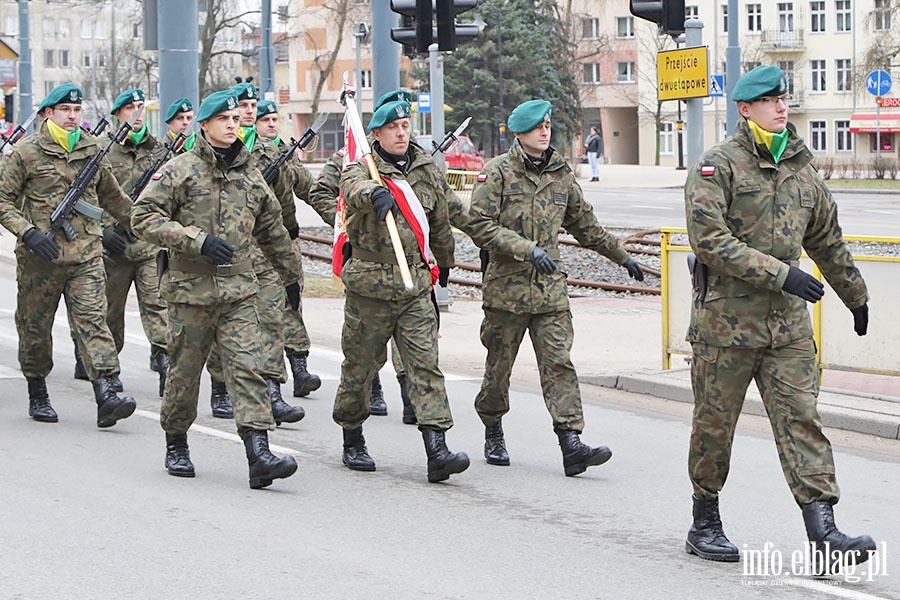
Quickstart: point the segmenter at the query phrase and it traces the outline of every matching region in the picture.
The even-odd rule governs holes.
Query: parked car
[[[463,135],[444,153],[446,164],[449,169],[469,171],[480,171],[484,167],[485,161],[477,149],[468,136]],[[416,136],[416,142],[422,147],[430,152],[433,150],[432,139],[431,135]]]

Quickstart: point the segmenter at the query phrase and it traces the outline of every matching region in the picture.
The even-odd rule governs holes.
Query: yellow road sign
[[[658,97],[660,101],[667,100],[705,97],[709,95],[708,47],[703,46],[659,52],[657,56],[657,83]]]

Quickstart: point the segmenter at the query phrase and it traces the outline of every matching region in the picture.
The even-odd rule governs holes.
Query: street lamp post
[[[355,79],[357,98],[357,107],[361,120],[363,115],[362,100],[362,72],[361,51],[363,44],[367,42],[370,31],[369,25],[365,23],[359,23],[356,28],[353,34],[356,41],[356,75]]]

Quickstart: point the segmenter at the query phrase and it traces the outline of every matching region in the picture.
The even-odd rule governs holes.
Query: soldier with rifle
[[[166,113],[164,121],[167,127],[166,141],[169,143],[175,142],[172,152],[177,155],[190,150],[193,146],[196,138],[196,134],[193,130],[194,119],[195,115],[192,103],[187,97],[175,99],[169,107]],[[176,142],[176,138],[179,134],[183,134],[183,140]]]
[[[65,296],[67,308],[88,377],[92,382],[97,403],[97,427],[111,427],[134,412],[136,404],[133,398],[117,396],[113,381],[121,373],[115,344],[106,321],[105,275],[102,258],[102,209],[108,210],[116,218],[128,223],[130,201],[109,170],[105,156],[113,142],[99,149],[94,138],[83,136],[80,127],[83,95],[81,89],[71,83],[53,89],[38,108],[39,116],[45,119],[37,133],[21,141],[0,165],[0,223],[18,238],[16,249],[18,298],[15,318],[19,340],[18,357],[29,391],[29,415],[38,422],[58,422],[58,416],[51,404],[45,380],[52,368],[52,325],[61,295]],[[117,135],[124,137],[131,129],[132,123],[123,123]]]
[[[22,124],[18,125],[12,133],[8,136],[1,134],[0,135],[0,158],[6,156],[12,151],[12,147],[26,134],[28,129],[31,125],[37,116],[38,111],[34,110],[31,114]]]

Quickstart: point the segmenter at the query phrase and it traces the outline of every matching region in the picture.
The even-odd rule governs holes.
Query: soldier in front
[[[96,141],[81,131],[83,91],[73,84],[64,84],[53,89],[39,106],[39,115],[45,119],[37,133],[19,142],[0,167],[0,223],[18,238],[15,250],[17,269],[18,300],[15,318],[19,342],[19,360],[29,390],[29,414],[35,421],[58,422],[58,415],[51,404],[45,380],[52,368],[52,325],[61,295],[65,297],[69,320],[83,360],[87,378],[91,380],[97,405],[97,425],[104,429],[134,413],[136,403],[132,397],[119,397],[114,389],[120,370],[116,346],[106,321],[105,275],[102,257],[102,222],[76,212],[69,222],[76,237],[70,241],[62,234],[48,235],[52,214],[63,199],[80,170],[99,150]],[[130,204],[104,161],[81,198],[89,204],[99,205],[118,219],[128,223]]]
[[[386,347],[392,336],[395,340],[408,376],[410,397],[426,447],[428,482],[440,482],[469,468],[469,457],[464,453],[451,453],[446,446],[445,433],[453,424],[443,376],[438,366],[437,315],[431,296],[433,273],[426,261],[432,252],[444,284],[453,264],[454,242],[448,216],[447,197],[453,193],[427,151],[410,142],[410,103],[403,100],[386,102],[374,113],[368,127],[374,137],[372,154],[379,173],[397,189],[396,195],[373,180],[363,162],[350,165],[343,173],[339,186],[347,205],[346,223],[351,255],[342,269],[341,278],[346,287],[342,344],[344,359],[332,417],[343,429],[343,463],[352,470],[375,471],[375,464],[366,447],[362,426],[370,413],[371,380],[386,361]],[[413,290],[405,290],[385,222],[388,212],[396,211],[397,228],[413,281]]]
[[[739,561],[739,549],[726,538],[719,514],[718,496],[728,474],[734,433],[749,382],[756,382],[771,423],[783,472],[797,504],[801,507],[809,540],[819,551],[827,546],[843,560],[865,561],[876,545],[868,535],[850,539],[836,528],[832,506],[840,499],[831,446],[823,431],[817,405],[819,370],[807,302],[814,303],[823,297],[824,285],[798,267],[804,249],[853,316],[855,333],[865,335],[868,323],[867,288],[842,237],[835,203],[824,182],[811,163],[812,155],[801,139],[787,127],[789,93],[786,78],[777,66],[760,66],[741,77],[731,94],[742,118],[737,124],[734,135],[710,149],[692,167],[685,186],[686,214],[690,244],[696,256],[694,297],[687,339],[692,345],[691,377],[695,403],[689,455],[689,472],[693,487],[693,523],[687,536],[686,550],[705,559],[729,562]]]
[[[280,207],[237,135],[240,120],[237,93],[230,90],[213,93],[201,103],[197,116],[201,132],[192,151],[171,159],[153,178],[132,209],[132,225],[138,237],[169,249],[168,269],[160,279],[160,293],[168,308],[168,332],[169,370],[159,418],[166,435],[166,467],[171,476],[194,477],[194,469],[188,450],[187,432],[196,417],[201,372],[213,343],[220,348],[227,387],[232,393],[238,433],[243,439],[249,466],[251,489],[269,486],[274,479],[290,477],[298,468],[293,457],[278,458],[269,451],[267,432],[275,427],[266,383],[260,374],[260,325],[256,307],[257,284],[252,255],[257,245],[280,273],[292,306],[299,303],[297,259],[281,221]]]

